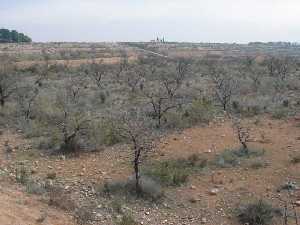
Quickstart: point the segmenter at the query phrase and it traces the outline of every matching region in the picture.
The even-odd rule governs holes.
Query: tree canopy
[[[0,43],[18,43],[27,42],[31,42],[32,40],[31,38],[27,36],[22,33],[20,33],[15,30],[9,31],[11,30],[5,29],[0,29]]]

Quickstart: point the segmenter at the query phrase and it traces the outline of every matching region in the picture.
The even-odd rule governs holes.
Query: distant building
[[[150,42],[155,43],[165,43],[165,38],[164,37],[162,38],[157,37],[156,39],[150,41]]]

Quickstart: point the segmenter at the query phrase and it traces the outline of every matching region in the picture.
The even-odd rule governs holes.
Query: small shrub
[[[251,157],[258,157],[263,155],[264,154],[264,150],[256,150],[248,149],[248,151],[244,151],[242,146],[240,149],[234,150],[226,150],[216,157],[216,158],[215,162],[217,166],[225,168],[228,167],[233,167],[237,166],[241,164],[243,159],[248,159]]]
[[[192,102],[191,106],[187,109],[184,115],[184,118],[187,120],[188,124],[194,125],[198,123],[208,123],[213,117],[215,113],[215,110],[213,104],[209,101],[205,99],[199,99],[201,100],[196,100]]]
[[[265,161],[261,160],[255,160],[251,162],[250,163],[250,168],[255,169],[265,168],[267,165],[267,163]]]
[[[151,200],[156,201],[157,201],[163,197],[163,192],[161,187],[160,184],[159,184],[151,178],[146,176],[141,176],[140,179],[140,194],[139,192],[140,197]],[[136,195],[136,192],[135,179],[134,177],[130,177],[127,182],[125,188],[127,192],[133,195]]]
[[[63,142],[60,146],[59,150],[61,153],[68,154],[79,152],[80,152],[81,149],[82,151],[82,146],[80,144],[78,140],[78,138],[72,138],[69,142],[65,143]]]
[[[118,194],[124,192],[126,186],[126,182],[122,181],[112,181],[108,182],[105,182],[102,188],[100,185],[97,189],[96,187],[98,194],[102,193],[110,195],[113,194]]]
[[[125,215],[123,215],[121,221],[116,224],[118,225],[136,225],[138,224],[131,215],[127,214]]]
[[[216,160],[216,164],[221,167],[235,166],[239,165],[240,161],[239,163],[238,156],[231,150],[226,150],[218,156]]]
[[[283,108],[281,108],[274,110],[272,113],[272,118],[276,119],[280,120],[278,119],[283,119],[287,117],[288,117],[289,113],[287,109]]]
[[[76,208],[76,204],[69,194],[65,193],[64,189],[63,187],[55,186],[54,186],[49,189],[49,205],[52,205],[64,210],[69,211],[74,211]]]
[[[99,193],[103,193],[111,195],[119,194],[124,195],[136,195],[135,184],[135,180],[132,176],[126,181],[121,182],[123,181],[106,182],[101,190],[101,188],[100,188],[96,191]],[[149,199],[155,201],[156,201],[163,197],[163,192],[161,186],[151,178],[144,176],[143,175],[140,179],[140,192],[141,190],[140,197],[141,197],[145,199]]]
[[[91,205],[86,206],[82,206],[76,209],[75,211],[76,215],[75,214],[78,224],[83,225],[84,225],[93,220],[94,219],[94,215],[93,213],[95,206],[91,204]]]
[[[293,156],[292,155],[291,163],[295,164],[299,164],[300,162],[300,154],[298,154]]]
[[[238,219],[241,224],[258,225],[266,225],[271,224],[274,217],[278,211],[279,210],[275,209],[269,204],[262,200],[259,200],[259,201],[241,206],[237,211],[237,215]]]
[[[123,141],[122,137],[120,136],[115,124],[113,121],[106,119],[107,120],[102,120],[97,122],[93,125],[91,130],[89,139],[91,139],[93,143],[97,146],[105,145],[110,146],[114,145]]]
[[[122,214],[123,213],[122,204],[119,199],[115,199],[111,202],[111,206],[113,210],[113,211],[119,214]]]
[[[16,171],[16,180],[17,182],[22,184],[24,185],[29,181],[30,177],[30,176],[29,172],[25,166],[21,166],[17,168]]]
[[[26,184],[26,192],[30,194],[42,195],[42,194],[46,193],[46,190],[44,185],[38,182],[33,180],[29,180]]]
[[[202,159],[197,155],[192,155],[186,159],[182,159],[172,160],[162,162],[158,162],[146,167],[145,166],[144,173],[148,176],[149,176],[163,184],[167,186],[178,186],[184,183],[186,183],[190,174],[198,170],[202,169],[207,165],[207,161],[206,159]]]

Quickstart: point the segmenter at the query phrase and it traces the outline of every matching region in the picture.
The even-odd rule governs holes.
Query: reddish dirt
[[[237,224],[232,218],[232,210],[238,203],[254,198],[264,198],[280,207],[278,197],[285,197],[284,194],[277,193],[277,189],[288,181],[296,181],[300,186],[300,164],[294,164],[290,162],[293,155],[300,153],[300,129],[299,122],[294,119],[286,120],[272,120],[266,117],[262,117],[246,121],[251,130],[251,141],[250,146],[254,148],[265,149],[266,153],[260,159],[267,163],[266,167],[254,169],[247,164],[232,168],[210,168],[207,172],[199,174],[193,174],[186,185],[176,188],[169,188],[166,192],[168,198],[175,202],[172,209],[162,209],[158,211],[151,208],[147,209],[150,214],[145,218],[144,210],[138,210],[135,216],[146,225],[153,225],[162,224],[166,220],[171,221],[175,224],[183,224],[198,225],[204,217],[208,221],[204,224],[212,225],[221,224]],[[96,153],[84,154],[76,158],[62,159],[58,156],[47,158],[40,156],[33,158],[32,166],[36,171],[36,176],[43,177],[50,171],[55,171],[59,179],[63,179],[69,185],[77,182],[84,183],[102,183],[108,179],[124,179],[131,174],[130,161],[130,154],[127,147],[116,146]],[[163,139],[155,152],[149,160],[159,160],[186,157],[194,153],[199,153],[210,161],[225,149],[231,149],[239,146],[230,121],[213,122],[208,126],[188,129],[179,134],[174,133]],[[10,133],[6,133],[0,137],[0,149],[4,140],[10,140],[13,146],[24,145],[22,137]],[[12,162],[24,155],[36,150],[32,149],[20,154],[20,148],[15,151],[12,157]],[[216,186],[220,192],[214,196],[209,194],[210,190]],[[300,191],[291,196],[293,201],[300,200]],[[196,203],[191,203],[190,199],[197,199]],[[300,208],[296,209],[300,215]]]
[[[26,195],[16,187],[7,184],[1,183],[0,192],[0,225],[36,225],[40,224],[49,225],[75,225],[71,217],[72,216],[67,215],[60,210],[55,209],[51,208],[46,204],[38,200],[33,196]]]

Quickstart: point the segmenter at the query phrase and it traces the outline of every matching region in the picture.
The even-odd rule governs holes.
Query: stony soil
[[[205,224],[211,225],[230,224],[237,224],[233,211],[239,203],[255,198],[257,199],[264,198],[278,207],[282,206],[279,197],[284,199],[288,196],[283,192],[277,192],[278,188],[289,181],[293,181],[300,185],[300,164],[294,164],[290,162],[293,155],[300,153],[300,121],[296,118],[285,120],[273,120],[267,117],[261,117],[246,121],[251,129],[251,148],[265,149],[265,155],[258,159],[266,163],[265,167],[255,169],[251,168],[251,159],[242,165],[232,168],[218,168],[210,166],[203,172],[191,176],[187,184],[180,187],[169,188],[165,189],[166,197],[161,203],[156,204],[139,200],[128,200],[118,199],[127,211],[134,215],[138,222],[145,225],[176,224],[194,225]],[[13,180],[15,165],[17,161],[25,161],[32,171],[34,177],[45,179],[49,172],[56,172],[56,179],[78,203],[93,202],[95,207],[91,209],[97,218],[93,223],[107,225],[114,224],[114,218],[119,216],[111,212],[111,199],[95,196],[93,188],[96,184],[101,184],[108,180],[122,180],[131,175],[130,158],[128,147],[124,146],[115,146],[98,152],[83,154],[78,157],[65,158],[60,156],[47,157],[38,153],[22,135],[6,131],[0,136],[1,164],[1,169],[11,176],[9,180]],[[211,123],[207,126],[200,126],[166,136],[160,143],[155,152],[148,160],[150,161],[184,157],[197,153],[211,161],[218,154],[226,149],[231,149],[239,146],[230,121],[225,120]],[[8,189],[7,184],[3,181],[0,199],[6,203],[0,207],[0,224],[14,224],[23,225],[34,224],[45,208],[49,214],[44,224],[72,224],[63,210],[56,210],[37,200],[35,196],[30,196],[14,189]],[[3,145],[6,140],[13,147],[13,153],[7,158],[3,152]],[[292,202],[300,201],[300,191],[296,189],[291,197]],[[281,224],[281,220],[279,219],[273,224]],[[214,189],[218,190],[216,194],[211,193]],[[297,210],[300,216],[300,206]]]

